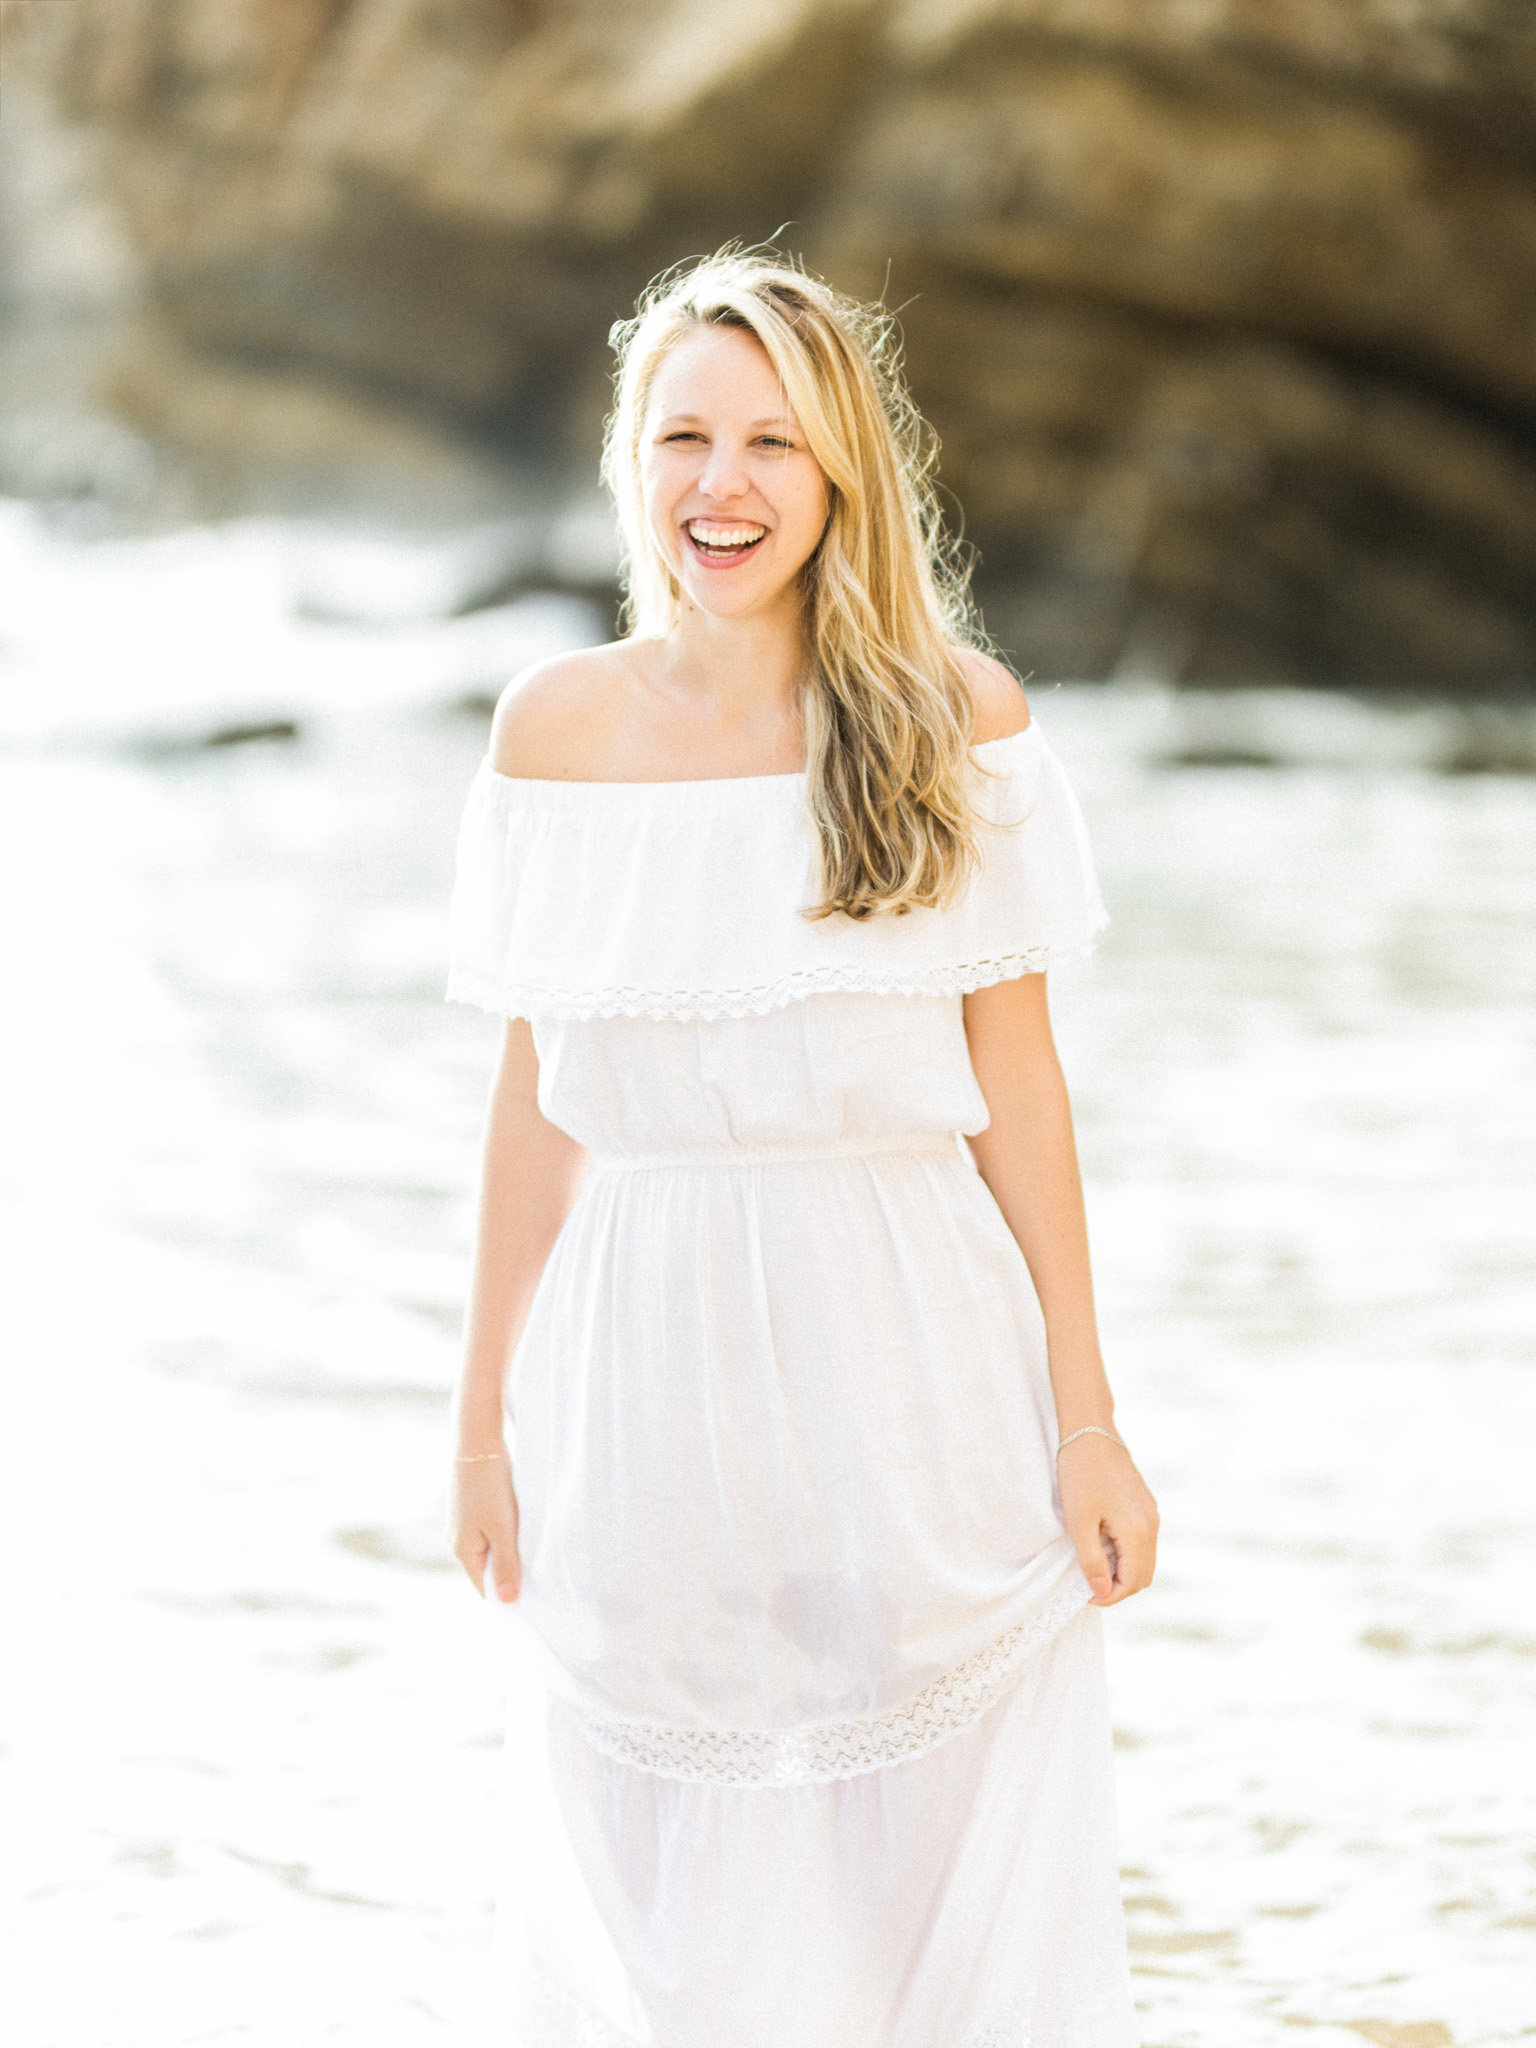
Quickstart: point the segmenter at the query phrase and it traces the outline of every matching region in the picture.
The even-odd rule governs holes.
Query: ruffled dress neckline
[[[985,825],[976,872],[952,905],[864,919],[806,916],[817,892],[817,846],[804,801],[804,772],[766,777],[603,783],[512,778],[483,763],[469,797],[460,838],[449,995],[508,1017],[580,1019],[622,1016],[687,1021],[758,1015],[817,994],[954,995],[1034,971],[1087,948],[1104,920],[1081,816],[1061,767],[1034,722],[1022,732],[976,747],[976,805]]]

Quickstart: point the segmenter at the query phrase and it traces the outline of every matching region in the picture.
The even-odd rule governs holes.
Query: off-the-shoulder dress
[[[973,749],[984,831],[979,869],[952,907],[860,921],[804,918],[814,870],[802,775],[640,785],[531,781],[480,771],[460,833],[450,995],[532,1023],[542,1112],[591,1151],[587,1176],[542,1277],[508,1380],[525,1586],[511,1623],[517,1667],[542,1705],[512,1748],[517,1801],[507,1944],[521,2048],[1133,2048],[1098,1616],[1062,1524],[1053,1478],[1055,1427],[1042,1322],[1025,1260],[960,1140],[988,1122],[963,1031],[963,995],[1088,949],[1104,919],[1082,820],[1060,764],[1037,725]]]

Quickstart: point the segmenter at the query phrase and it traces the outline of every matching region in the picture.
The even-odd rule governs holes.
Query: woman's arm
[[[487,1120],[474,1272],[467,1316],[465,1357],[455,1405],[459,1458],[455,1465],[450,1527],[454,1552],[478,1589],[483,1591],[488,1561],[500,1600],[515,1601],[521,1581],[517,1552],[517,1505],[502,1431],[507,1368],[548,1256],[578,1191],[586,1156],[582,1147],[542,1116],[537,1103],[538,1066],[531,1030],[525,1020],[508,1022]]]
[[[990,1112],[989,1128],[969,1142],[978,1168],[1026,1259],[1043,1312],[1048,1340],[1049,1364],[1061,1440],[1087,1425],[1113,1431],[1113,1401],[1098,1343],[1082,1193],[1068,1098],[1050,1027],[1043,973],[996,984],[964,998],[964,1013],[971,1060]],[[1057,1466],[1065,1522],[1097,1605],[1113,1604],[1150,1584],[1154,1568],[1158,1519],[1156,1505],[1127,1451],[1099,1435],[1086,1435],[1063,1447]]]

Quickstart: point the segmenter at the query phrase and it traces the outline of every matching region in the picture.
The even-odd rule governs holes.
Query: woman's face
[[[701,324],[686,331],[669,349],[654,377],[642,440],[642,488],[647,519],[686,596],[699,608],[719,618],[745,618],[772,608],[790,590],[822,537],[829,510],[828,486],[761,344],[741,330]]]

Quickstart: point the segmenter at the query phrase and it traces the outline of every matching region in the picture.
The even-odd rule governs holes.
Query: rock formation
[[[978,548],[988,621],[1022,666],[1044,674],[1149,670],[1190,680],[1301,679],[1493,689],[1536,677],[1536,13],[1525,0],[501,0],[76,0],[37,14],[24,59],[58,114],[95,139],[101,188],[136,253],[143,307],[110,386],[120,412],[199,467],[210,491],[402,488],[483,506],[509,474],[589,475],[607,391],[606,328],[657,268],[732,237],[783,236],[837,281],[900,305],[914,383],[944,442],[943,477]]]

